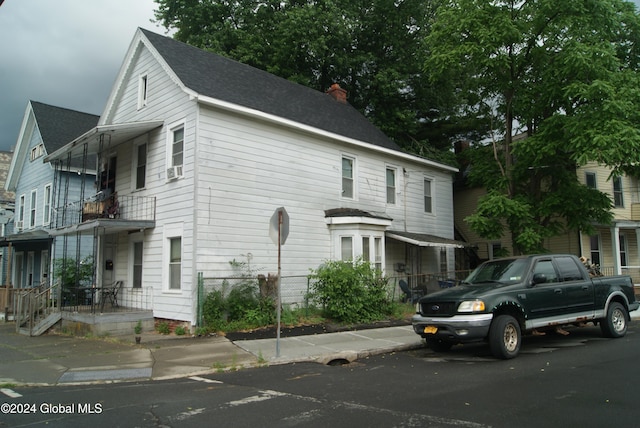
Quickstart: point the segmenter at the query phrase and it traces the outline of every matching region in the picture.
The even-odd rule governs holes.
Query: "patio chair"
[[[105,303],[109,301],[112,307],[112,308],[119,307],[117,298],[119,290],[120,290],[124,281],[115,281],[112,286],[104,287],[102,288],[100,293],[101,299],[101,312],[103,311]]]
[[[409,301],[413,304],[419,300],[423,295],[423,290],[419,289],[411,289],[408,284],[405,280],[400,280],[399,283],[400,288],[404,294],[402,301],[405,302]]]

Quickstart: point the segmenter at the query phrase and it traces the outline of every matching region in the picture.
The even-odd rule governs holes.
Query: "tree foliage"
[[[355,2],[351,0],[260,0],[205,1],[189,0],[157,0],[156,18],[165,28],[177,30],[173,37],[186,43],[224,55],[317,90],[324,91],[336,82],[348,91],[349,102],[402,147],[414,152],[432,157],[442,155],[424,147],[430,145],[439,149],[449,149],[451,135],[473,133],[480,125],[474,121],[459,120],[449,111],[452,105],[451,91],[442,90],[447,84],[448,78],[431,81],[424,78],[422,67],[428,53],[424,46],[424,39],[428,32],[435,8],[441,0],[426,2],[422,0],[371,0]]]
[[[580,185],[576,177],[576,167],[594,161],[610,167],[615,175],[624,172],[640,153],[640,106],[638,70],[640,22],[632,4],[619,0],[454,0],[445,2],[437,11],[435,22],[426,40],[431,53],[425,64],[426,73],[436,79],[446,75],[455,75],[461,114],[487,118],[493,124],[482,145],[468,154],[471,159],[470,182],[485,186],[489,192],[480,202],[476,212],[467,219],[473,229],[486,238],[498,238],[508,229],[511,233],[515,253],[542,251],[544,238],[557,234],[564,228],[590,230],[593,223],[608,224],[611,219],[611,202],[605,195]],[[527,138],[514,139],[519,133]]]

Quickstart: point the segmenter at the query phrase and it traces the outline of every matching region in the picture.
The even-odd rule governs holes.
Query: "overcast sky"
[[[140,27],[165,35],[164,29],[152,23],[156,4],[151,0],[5,0],[0,7],[0,150],[11,150],[15,145],[28,100],[32,100],[97,115],[101,114],[117,74],[136,29]]]
[[[164,30],[151,22],[156,4],[151,0],[4,0],[0,0],[0,111],[0,150],[11,150],[16,144],[20,127],[28,101],[32,100],[93,114],[100,115],[136,28],[141,27],[164,35]],[[640,0],[634,0],[635,5],[640,5]]]

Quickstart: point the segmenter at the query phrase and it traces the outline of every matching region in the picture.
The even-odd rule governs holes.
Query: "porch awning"
[[[16,234],[9,235],[5,237],[0,238],[0,247],[6,247],[10,245],[30,244],[35,243],[44,243],[51,242],[53,238],[51,236],[47,231],[40,229],[36,229],[34,230],[28,231]]]
[[[164,121],[146,121],[142,122],[136,122],[106,125],[98,125],[56,151],[48,155],[44,158],[44,162],[49,162],[55,160],[66,159],[70,152],[72,158],[84,155],[84,146],[87,145],[87,154],[93,154],[98,153],[101,149],[101,141],[104,145],[103,149],[114,147],[148,132],[164,124]]]
[[[417,233],[398,231],[386,231],[384,235],[388,238],[393,239],[422,247],[440,247],[461,248],[470,245],[464,242],[440,237],[434,235]]]

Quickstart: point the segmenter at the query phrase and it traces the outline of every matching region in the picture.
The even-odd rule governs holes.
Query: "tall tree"
[[[451,135],[472,130],[477,127],[455,121],[450,109],[454,104],[446,91],[441,90],[446,84],[446,78],[431,82],[423,78],[422,67],[425,59],[424,39],[428,32],[436,5],[442,0],[427,2],[420,0],[157,0],[156,18],[165,28],[177,30],[174,35],[176,39],[235,59],[304,85],[323,91],[336,82],[348,91],[350,102],[400,145],[422,154],[427,144],[448,150]]]
[[[640,159],[640,81],[638,77],[639,19],[632,3],[617,0],[449,0],[438,9],[432,31],[427,37],[430,55],[426,62],[426,73],[438,79],[444,75],[456,76],[460,112],[491,119],[492,129],[486,136],[484,147],[468,152],[473,156],[470,182],[485,186],[488,192],[480,202],[475,213],[467,219],[473,229],[486,238],[495,239],[503,236],[505,229],[511,231],[514,253],[542,251],[544,238],[558,234],[564,228],[592,231],[592,222],[606,224],[611,221],[611,202],[605,195],[580,185],[575,173],[576,167],[592,161],[609,166],[615,175],[625,171],[630,161]],[[520,133],[526,138],[513,138]]]

